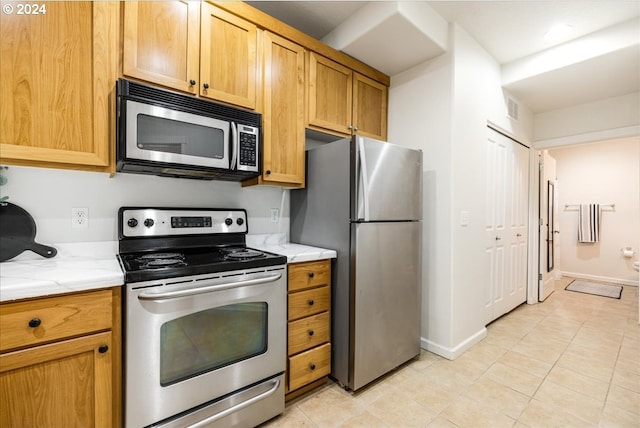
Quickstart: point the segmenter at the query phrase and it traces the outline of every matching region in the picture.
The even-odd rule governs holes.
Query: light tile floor
[[[620,300],[565,291],[564,287],[572,280],[564,277],[556,283],[554,292],[543,304],[523,305],[488,326],[488,336],[452,362],[424,350],[419,358],[404,365],[373,384],[355,393],[347,392],[333,382],[288,404],[284,414],[264,424],[262,428],[301,427],[402,427],[513,427],[517,428],[528,427],[640,427],[640,326],[638,322],[638,287],[625,286]]]

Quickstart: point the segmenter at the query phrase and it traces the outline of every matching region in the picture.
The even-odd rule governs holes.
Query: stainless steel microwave
[[[262,115],[257,113],[143,84],[125,79],[119,79],[117,86],[117,130],[117,145],[116,149],[117,171],[164,176],[215,180],[240,181],[260,175]]]

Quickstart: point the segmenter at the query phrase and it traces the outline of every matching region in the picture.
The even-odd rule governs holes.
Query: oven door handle
[[[273,386],[268,390],[253,397],[243,402],[222,411],[186,427],[187,428],[198,428],[206,426],[220,419],[245,408],[257,402],[266,398],[276,392],[280,385],[280,379],[276,379],[273,381]]]
[[[282,277],[282,273],[274,273],[247,280],[212,285],[195,288],[184,289],[157,293],[149,292],[141,292],[138,296],[138,300],[162,300],[185,297],[195,295],[212,292],[220,291],[253,285],[277,281]]]

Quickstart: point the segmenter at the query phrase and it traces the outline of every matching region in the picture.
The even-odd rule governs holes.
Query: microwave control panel
[[[258,128],[244,125],[238,125],[238,165],[237,170],[254,171],[258,172],[259,168],[258,164],[259,160],[259,135]]]

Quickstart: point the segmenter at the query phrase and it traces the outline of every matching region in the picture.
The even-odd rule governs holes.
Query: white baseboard
[[[638,280],[628,280],[624,279],[601,276],[592,275],[579,273],[562,271],[562,275],[577,278],[612,283],[624,285],[634,286],[638,287]]]
[[[487,336],[487,330],[484,326],[482,329],[453,348],[449,348],[428,340],[425,338],[421,338],[421,348],[434,353],[450,360],[454,360],[474,345],[479,342]]]

